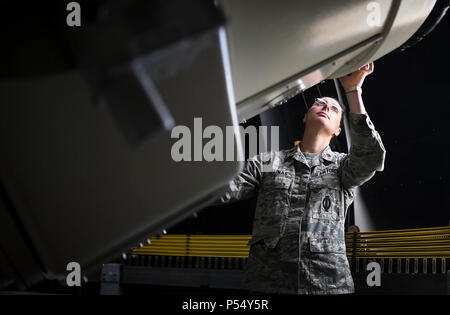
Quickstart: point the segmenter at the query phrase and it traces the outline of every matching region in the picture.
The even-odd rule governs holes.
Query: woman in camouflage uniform
[[[344,109],[334,98],[324,97],[316,100],[304,117],[305,131],[301,144],[291,149],[276,152],[262,153],[247,161],[245,168],[238,177],[231,182],[227,193],[221,198],[221,202],[229,202],[257,194],[257,204],[253,227],[253,237],[249,243],[250,251],[242,286],[251,291],[287,294],[341,294],[354,292],[354,287],[346,254],[344,224],[348,206],[353,202],[356,187],[363,184],[384,168],[385,150],[379,135],[365,110],[361,94],[361,87],[365,77],[374,71],[372,62],[349,75],[339,78],[345,90],[350,110],[348,116],[350,129],[351,145],[349,154],[334,152],[329,147],[330,140],[341,132],[340,124]]]

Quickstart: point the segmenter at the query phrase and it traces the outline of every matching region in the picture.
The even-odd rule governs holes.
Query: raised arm
[[[349,154],[343,159],[341,169],[341,180],[344,187],[349,188],[361,185],[373,177],[376,171],[382,171],[384,168],[385,150],[379,134],[376,130],[367,113],[363,104],[361,87],[365,77],[373,72],[374,66],[373,62],[360,68],[351,74],[340,78],[339,79],[343,87],[346,91],[346,95],[350,110],[349,117],[349,121],[351,145]]]

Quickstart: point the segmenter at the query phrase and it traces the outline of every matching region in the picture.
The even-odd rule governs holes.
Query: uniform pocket
[[[322,293],[353,292],[353,282],[347,258],[345,252],[345,241],[343,240],[332,238],[309,238],[309,246],[310,250],[308,262],[310,271],[311,283],[311,290]]]
[[[265,173],[267,174],[265,178],[264,186],[268,188],[268,190],[288,190],[290,187],[293,180],[293,178],[284,174],[279,174],[275,172],[271,172],[273,173]]]
[[[344,240],[335,239],[331,238],[309,238],[309,242],[310,252],[315,253],[339,253],[341,254],[346,252],[345,244]]]
[[[343,213],[342,209],[343,205],[339,183],[337,179],[333,180],[320,180],[312,181],[309,185],[310,192],[310,196],[308,202],[311,210],[310,215],[313,219],[324,220],[330,220],[339,221],[343,217]]]

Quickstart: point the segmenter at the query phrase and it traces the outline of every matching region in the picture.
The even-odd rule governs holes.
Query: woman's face
[[[308,125],[313,125],[318,126],[325,129],[330,135],[335,135],[337,136],[340,132],[340,123],[342,115],[342,109],[340,105],[333,98],[327,97],[323,97],[321,98],[317,98],[314,103],[310,108],[305,117],[305,123]]]

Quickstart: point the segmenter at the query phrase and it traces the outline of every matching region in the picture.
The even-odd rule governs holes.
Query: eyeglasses
[[[315,98],[315,100],[314,104],[321,107],[329,106],[331,110],[337,114],[342,111],[341,109],[334,105],[331,105],[329,104],[324,100],[320,98]]]

